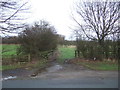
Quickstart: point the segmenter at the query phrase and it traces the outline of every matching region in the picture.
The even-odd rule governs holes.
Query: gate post
[[[75,50],[75,57],[79,57],[80,55],[80,51],[79,50]]]

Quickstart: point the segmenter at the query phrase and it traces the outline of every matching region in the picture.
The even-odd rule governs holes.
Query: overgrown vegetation
[[[118,58],[118,46],[117,41],[107,40],[104,41],[104,47],[102,47],[98,44],[99,43],[95,41],[91,41],[79,40],[77,44],[77,49],[79,52],[79,57],[82,58],[94,60],[98,60],[109,59],[113,60],[113,59],[117,60]]]
[[[55,49],[56,51],[57,45],[57,35],[53,26],[51,26],[48,22],[44,21],[39,21],[41,22],[35,23],[35,25],[31,27],[27,27],[26,30],[25,30],[21,33],[19,34],[19,38],[20,48],[18,50],[18,55],[26,55],[28,56],[28,60],[30,61],[34,58],[43,58],[48,59],[50,53],[52,53]]]

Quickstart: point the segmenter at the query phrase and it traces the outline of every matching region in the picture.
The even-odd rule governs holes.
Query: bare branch
[[[81,33],[81,29],[83,31],[87,38],[91,39],[92,40],[97,39],[99,43],[99,41],[104,41],[105,37],[106,37],[114,33],[117,33],[119,31],[117,27],[118,27],[117,23],[119,19],[120,18],[118,14],[119,14],[119,8],[118,10],[119,2],[112,2],[106,1],[104,2],[84,2],[83,5],[80,5],[81,2],[78,2],[80,3],[76,5],[76,12],[78,15],[79,16],[84,20],[84,23],[84,25],[81,25],[83,24],[79,22],[83,22],[83,21],[81,21],[77,20],[78,16],[77,18],[73,15],[73,19],[77,24],[80,28],[80,30],[79,30]],[[94,33],[97,35],[90,34],[89,35],[89,31]]]
[[[27,4],[27,2],[25,3],[21,6],[9,17],[3,21],[0,22],[3,23],[9,20],[17,14],[23,6]]]
[[[1,9],[0,16],[0,30],[1,28],[0,32],[2,33],[6,32],[11,33],[15,31],[18,32],[15,30],[19,30],[19,28],[23,28],[24,27],[23,23],[18,22],[20,23],[16,22],[22,20],[23,20],[24,17],[21,17],[17,15],[23,12],[24,11],[29,9],[26,9],[25,7],[28,2],[23,3],[22,5],[18,4],[18,2],[13,0],[8,1],[10,0],[7,1],[0,1],[0,11]]]

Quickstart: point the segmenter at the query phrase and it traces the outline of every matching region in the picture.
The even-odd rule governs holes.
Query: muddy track
[[[51,67],[45,69],[47,70],[41,73],[37,73],[39,74],[34,78],[41,79],[67,79],[76,78],[80,78],[84,77],[83,78],[87,77],[92,78],[97,78],[102,79],[106,77],[118,77],[118,72],[114,71],[101,71],[91,70],[87,68],[86,68],[83,66],[71,64],[59,64],[55,62],[53,62],[51,66]]]

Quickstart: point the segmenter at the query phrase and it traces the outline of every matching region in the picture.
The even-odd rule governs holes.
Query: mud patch
[[[55,72],[62,69],[63,67],[60,65],[55,65],[46,69],[48,72]]]

